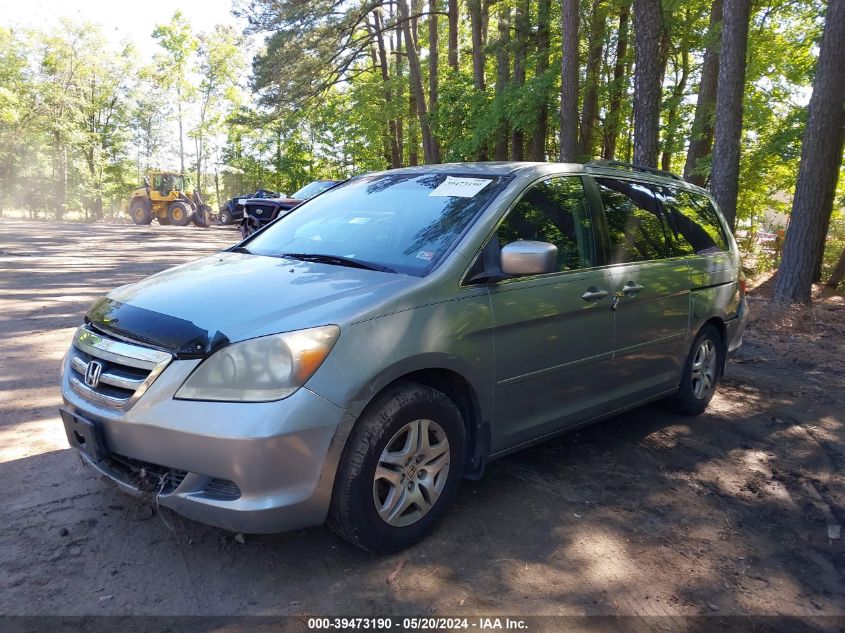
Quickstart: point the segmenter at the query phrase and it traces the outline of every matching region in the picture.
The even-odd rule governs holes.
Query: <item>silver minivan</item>
[[[91,306],[63,362],[61,413],[69,441],[85,462],[129,493],[156,496],[157,502],[193,519],[235,531],[261,534],[329,523],[342,536],[365,550],[394,551],[418,541],[433,529],[453,501],[462,478],[480,478],[488,461],[574,428],[662,398],[688,415],[703,412],[715,392],[728,354],[740,346],[747,312],[737,244],[708,193],[667,173],[626,164],[601,162],[588,164],[486,163],[422,166],[360,176],[319,195],[232,248],[116,289]]]

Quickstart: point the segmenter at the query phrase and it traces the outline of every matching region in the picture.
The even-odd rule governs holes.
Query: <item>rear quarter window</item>
[[[664,186],[656,188],[663,207],[670,234],[670,244],[674,256],[689,256],[725,252],[729,250],[728,243],[723,227],[716,210],[709,199],[703,194]]]

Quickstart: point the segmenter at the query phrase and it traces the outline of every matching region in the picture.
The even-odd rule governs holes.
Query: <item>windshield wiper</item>
[[[284,253],[278,256],[281,257],[305,261],[329,264],[390,273],[395,273],[396,271],[389,267],[374,264],[351,258],[324,254],[300,253]]]
[[[252,252],[245,247],[240,245],[232,248],[231,247],[231,252],[234,252],[248,254],[252,254]]]

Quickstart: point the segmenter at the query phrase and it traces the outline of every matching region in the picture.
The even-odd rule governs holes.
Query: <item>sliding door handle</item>
[[[638,293],[645,289],[645,287],[637,284],[631,281],[630,281],[623,287],[622,292],[626,295],[633,295]]]

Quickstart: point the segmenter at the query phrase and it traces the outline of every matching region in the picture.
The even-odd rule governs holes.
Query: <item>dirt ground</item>
[[[845,550],[838,526],[845,524],[845,368],[834,360],[845,358],[845,338],[833,319],[844,322],[845,304],[833,299],[823,308],[833,330],[819,330],[813,354],[783,320],[757,318],[706,415],[682,418],[654,404],[493,463],[481,482],[464,482],[456,505],[432,538],[403,553],[381,558],[355,550],[323,528],[269,536],[246,536],[243,543],[227,532],[194,523],[119,492],[83,467],[67,445],[57,412],[59,362],[88,304],[107,290],[228,245],[237,239],[235,229],[73,225],[0,220],[0,575],[0,615],[280,615],[291,614],[400,615],[654,615],[654,630],[679,630],[684,615],[845,616]],[[759,313],[765,303],[762,292],[751,296],[752,309]]]

